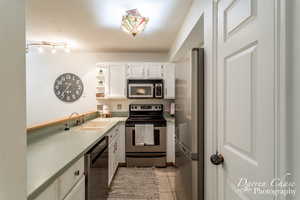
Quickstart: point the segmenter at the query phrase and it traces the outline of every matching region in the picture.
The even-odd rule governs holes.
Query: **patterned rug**
[[[155,174],[154,168],[127,168],[121,167],[118,171],[115,177],[108,196],[108,200],[159,200],[159,183],[158,179]]]

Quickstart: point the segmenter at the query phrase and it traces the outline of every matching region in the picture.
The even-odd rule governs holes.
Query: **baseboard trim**
[[[125,163],[120,163],[119,162],[118,167],[127,167],[127,164]]]

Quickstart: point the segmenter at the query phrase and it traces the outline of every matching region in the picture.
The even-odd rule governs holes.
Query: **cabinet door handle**
[[[80,170],[76,170],[74,173],[75,176],[79,176],[80,174]]]

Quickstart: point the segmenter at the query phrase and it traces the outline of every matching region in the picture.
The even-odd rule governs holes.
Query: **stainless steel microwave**
[[[127,97],[131,99],[154,99],[152,98],[158,99],[162,99],[163,97],[163,92],[164,90],[163,85],[163,80],[159,79],[154,79],[156,80],[150,79],[152,80],[146,79],[129,79],[127,82]]]

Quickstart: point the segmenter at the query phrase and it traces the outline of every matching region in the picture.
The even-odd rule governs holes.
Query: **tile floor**
[[[155,173],[159,181],[159,188],[160,200],[176,200],[175,191],[175,168],[173,167],[170,167],[166,168],[155,168]]]

